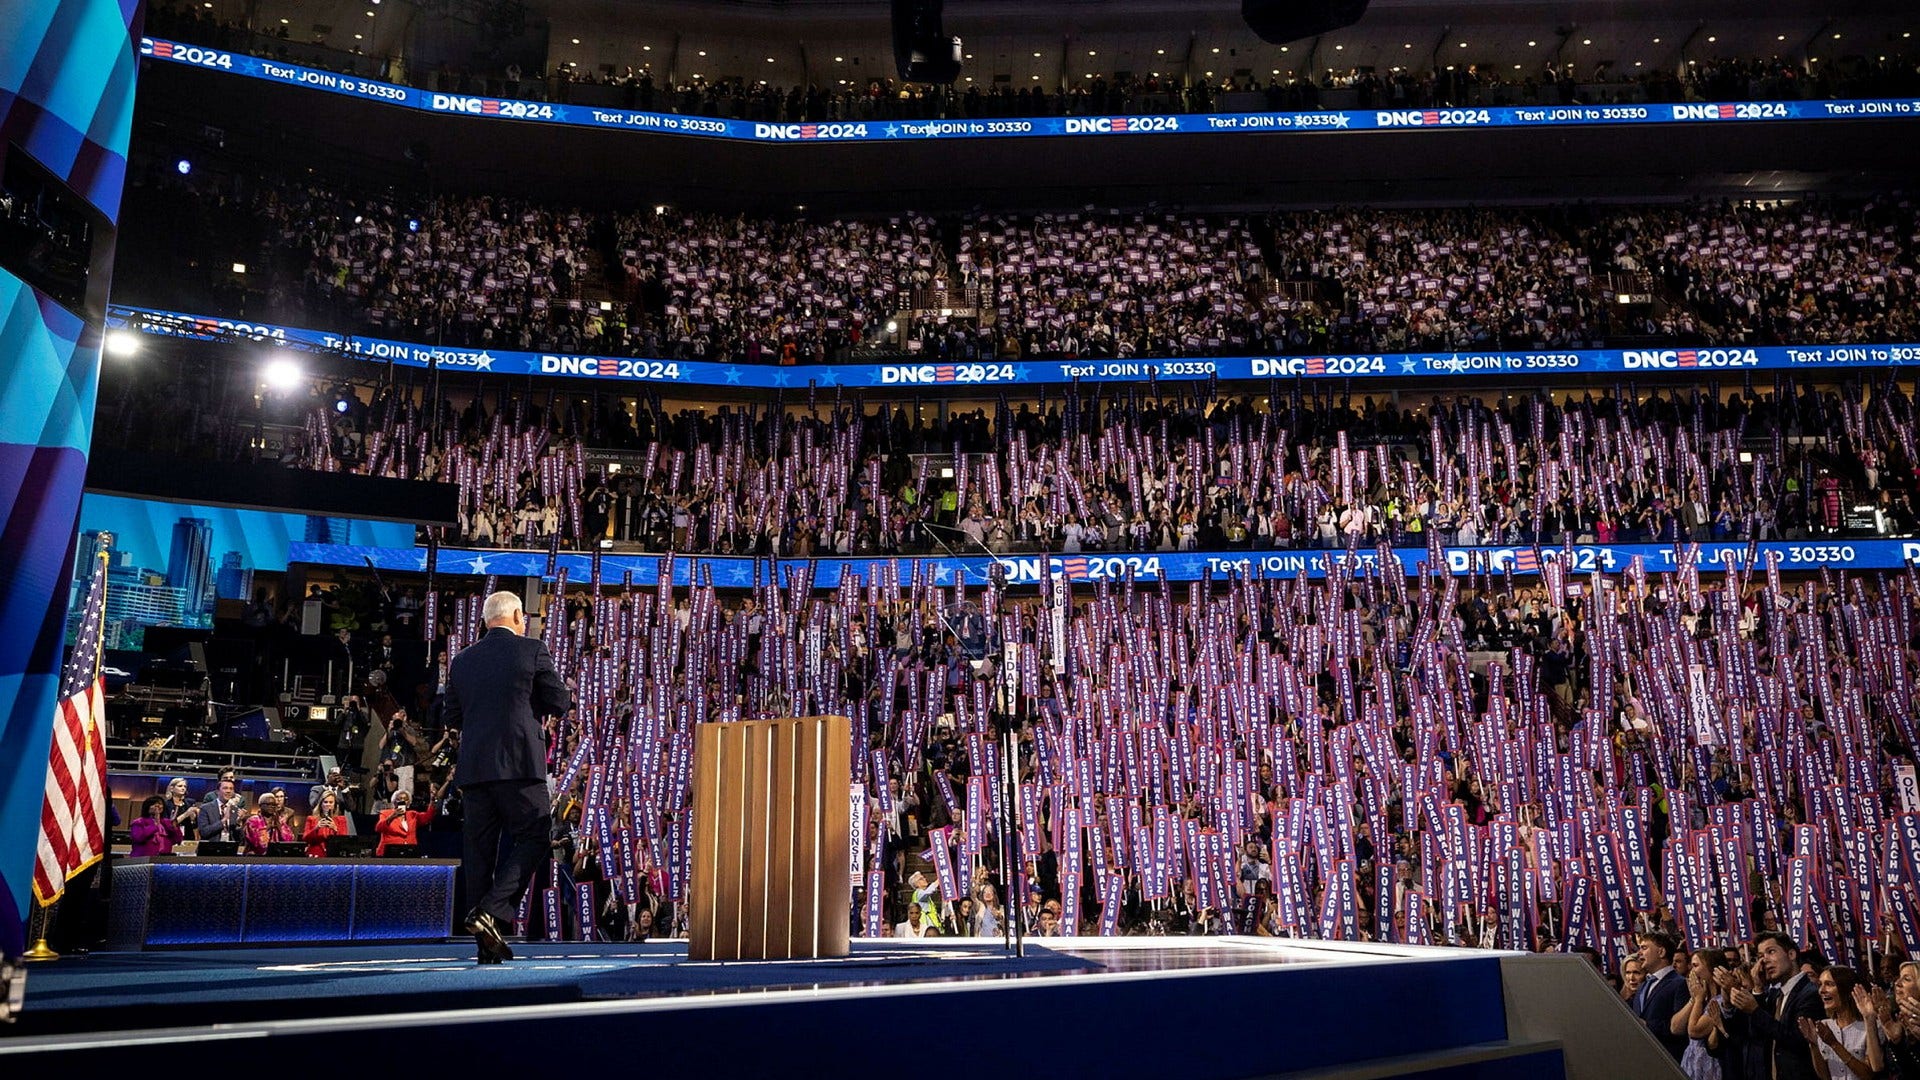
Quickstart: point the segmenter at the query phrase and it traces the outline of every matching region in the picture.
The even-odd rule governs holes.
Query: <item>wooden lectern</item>
[[[849,954],[850,876],[850,721],[843,715],[705,724],[695,725],[689,933],[689,958],[696,960],[769,959],[843,957]]]

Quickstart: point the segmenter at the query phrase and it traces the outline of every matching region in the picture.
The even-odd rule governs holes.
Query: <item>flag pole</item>
[[[50,947],[47,936],[53,921],[54,910],[58,903],[58,898],[47,904],[35,902],[31,921],[38,929],[29,935],[34,939],[33,945],[21,958],[32,963],[59,959],[60,954]]]

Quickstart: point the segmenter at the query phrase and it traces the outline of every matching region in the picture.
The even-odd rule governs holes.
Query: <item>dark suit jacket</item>
[[[1813,977],[1802,977],[1795,986],[1780,1016],[1776,1018],[1773,1010],[1779,999],[1777,989],[1762,997],[1759,1008],[1745,1017],[1750,1049],[1761,1051],[1746,1055],[1747,1074],[1754,1080],[1814,1080],[1818,1077],[1812,1063],[1813,1049],[1800,1034],[1797,1023],[1803,1017],[1818,1021],[1825,1015]]]
[[[1682,1009],[1689,999],[1686,980],[1675,971],[1669,969],[1654,986],[1645,999],[1640,1016],[1654,1036],[1677,1061],[1683,1056],[1689,1040],[1685,1034],[1676,1035],[1671,1032],[1671,1023],[1674,1015]]]
[[[524,638],[505,628],[495,628],[454,657],[450,667],[443,709],[444,725],[462,730],[457,776],[460,787],[499,780],[544,780],[547,774],[545,737],[538,718],[565,715],[572,707],[569,691],[558,676],[546,647],[537,639]]]

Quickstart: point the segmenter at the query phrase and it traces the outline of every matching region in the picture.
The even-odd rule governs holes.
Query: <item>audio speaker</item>
[[[964,47],[959,37],[948,37],[943,31],[942,0],[892,0],[892,39],[897,71],[903,80],[911,82],[946,84],[954,81],[960,73]]]
[[[1242,0],[1243,17],[1257,36],[1269,43],[1282,44],[1314,36],[1356,23],[1365,13],[1369,0]]]

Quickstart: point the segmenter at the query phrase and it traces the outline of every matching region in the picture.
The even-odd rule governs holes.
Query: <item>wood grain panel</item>
[[[821,825],[820,878],[817,886],[820,902],[816,916],[815,952],[816,956],[846,956],[850,949],[849,911],[851,888],[849,869],[850,849],[850,720],[843,716],[817,717],[822,744],[821,781]]]
[[[774,772],[773,741],[778,728],[774,725],[754,723],[743,731],[744,755],[742,794],[744,806],[741,857],[741,910],[738,955],[743,959],[764,959],[768,957],[768,880],[771,864],[769,847],[774,810],[771,789]]]
[[[718,838],[722,820],[719,810],[719,736],[713,725],[698,725],[695,731],[691,835],[692,839],[691,868],[688,890],[689,912],[689,957],[696,960],[712,960],[715,936],[717,863],[719,852]]]
[[[771,802],[776,809],[770,828],[767,904],[769,915],[766,938],[767,956],[790,957],[796,955],[793,912],[795,895],[794,878],[797,861],[795,808],[797,804],[798,749],[803,725],[790,724],[773,725],[773,740]]]
[[[849,809],[850,723],[846,717],[811,717],[696,726],[695,733],[694,860],[689,899],[690,957],[709,960],[841,956],[849,952]]]

